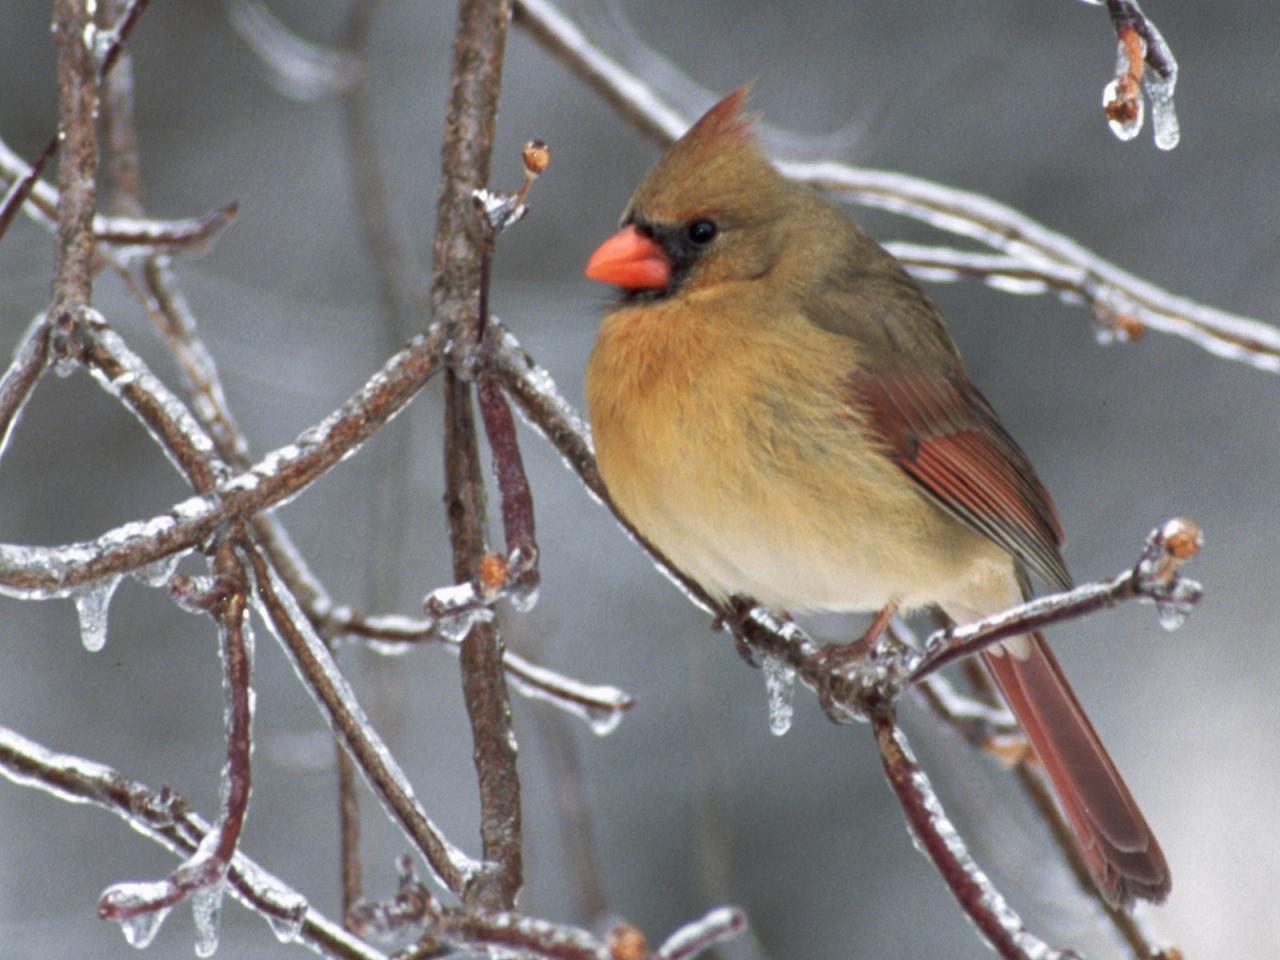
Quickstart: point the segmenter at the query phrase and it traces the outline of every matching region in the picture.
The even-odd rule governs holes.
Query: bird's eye
[[[700,219],[690,223],[687,229],[687,235],[690,241],[699,246],[709,243],[717,236],[718,228],[712,220]]]

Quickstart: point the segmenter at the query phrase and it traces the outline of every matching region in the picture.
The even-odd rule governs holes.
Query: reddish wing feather
[[[1051,500],[1026,457],[1001,425],[980,392],[961,376],[938,374],[856,374],[852,380],[857,403],[869,417],[869,428],[893,458],[933,501],[1018,557],[1038,577],[1055,588],[1068,588],[1071,581],[1058,551],[1064,536]]]

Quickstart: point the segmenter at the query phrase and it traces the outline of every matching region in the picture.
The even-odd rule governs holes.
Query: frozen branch
[[[45,315],[39,315],[29,326],[14,352],[13,360],[0,381],[0,458],[4,453],[23,409],[47,367],[49,359],[49,324]]]
[[[55,5],[55,38],[59,44],[58,72],[60,117],[58,130],[49,140],[36,160],[25,173],[13,179],[0,202],[0,238],[4,235],[16,213],[20,209],[48,163],[57,152],[65,137],[75,142],[73,148],[78,154],[67,170],[76,170],[92,179],[96,166],[96,130],[94,123],[98,87],[115,62],[130,33],[149,4],[149,0],[132,0],[118,26],[103,38],[106,42],[95,72],[93,59],[102,51],[89,48],[89,42],[99,37],[84,6],[79,7],[71,0],[59,0]],[[71,185],[77,198],[71,201],[77,218],[88,217],[91,224],[93,215],[92,184],[88,188],[88,204],[85,210],[85,187],[82,181]],[[88,265],[88,253],[82,250],[76,255]],[[60,184],[64,192],[68,184]]]
[[[158,791],[126,778],[109,767],[69,755],[56,753],[6,728],[0,727],[0,773],[18,785],[35,788],[72,803],[91,803],[123,819],[137,831],[184,858],[196,854],[212,829],[182,798],[166,787]],[[322,955],[349,960],[386,960],[385,955],[354,938],[309,905],[305,899],[238,851],[233,857],[226,877],[233,895],[248,908],[265,916],[280,941],[300,941]],[[135,946],[146,946],[159,927],[146,920],[125,925],[125,934]]]
[[[486,309],[487,261],[491,236],[476,219],[473,196],[488,185],[510,1],[459,0],[441,166],[442,186],[437,209],[430,302],[433,321],[448,330],[450,363],[445,382],[445,444],[446,500],[455,583],[468,586],[496,579],[481,568],[487,555],[486,505],[469,379],[476,371]],[[489,910],[510,909],[523,882],[520,790],[508,695],[503,678],[503,640],[491,617],[472,617],[463,632],[460,657],[464,698],[474,741],[473,755],[480,787],[480,831],[488,870],[466,894],[467,905]]]
[[[903,174],[857,167],[835,161],[805,162],[779,160],[776,165],[785,175],[859,204],[883,209],[977,241],[1022,264],[1023,270],[1047,275],[1039,291],[1064,287],[1047,279],[1064,273],[1073,292],[1078,291],[1103,321],[1120,320],[1186,339],[1215,355],[1280,374],[1280,329],[1257,320],[1234,314],[1172,294],[1113,265],[1067,237],[990,198]],[[647,82],[618,63],[588,39],[581,29],[546,0],[516,0],[515,22],[634,126],[660,146],[667,146],[688,128],[690,121],[666,105]]]
[[[391,816],[423,855],[441,885],[463,897],[480,874],[481,866],[451,844],[430,820],[414,796],[412,786],[368,720],[322,639],[315,633],[287,586],[255,549],[249,555],[254,577],[254,601],[263,617],[282,644],[299,677],[322,710],[336,737],[344,744],[369,785]]]
[[[226,227],[233,223],[238,211],[238,203],[232,202],[201,217],[171,220],[155,219],[135,216],[94,214],[92,221],[94,238],[111,248],[120,264],[132,259],[162,252],[205,252]],[[61,194],[57,189],[36,177],[31,181],[23,208],[36,222],[49,228],[55,228]],[[13,186],[32,176],[32,169],[5,144],[0,140],[0,182]]]
[[[234,858],[248,808],[250,789],[252,636],[247,623],[246,575],[232,539],[225,539],[218,549],[213,568],[216,578],[210,592],[201,599],[218,622],[226,701],[227,758],[220,792],[222,807],[215,827],[206,834],[194,853],[162,881],[147,883],[128,882],[113,885],[101,895],[98,905],[98,917],[122,923],[127,931],[143,929],[152,937],[173,906],[190,899],[196,921],[198,956],[209,957],[217,948],[222,900],[226,890],[226,878]]]
[[[1104,88],[1103,105],[1113,133],[1122,140],[1133,139],[1142,129],[1145,111],[1142,92],[1151,100],[1155,143],[1161,149],[1170,150],[1178,144],[1180,132],[1173,101],[1178,72],[1176,60],[1157,27],[1142,13],[1137,0],[1105,0],[1117,39],[1117,64],[1115,78]]]
[[[508,678],[516,691],[529,698],[546,702],[585,721],[597,735],[604,735],[612,732],[635,702],[632,696],[614,686],[588,684],[532,663],[510,650],[504,650],[503,664]],[[458,636],[439,629],[437,621],[427,618],[408,618],[395,615],[381,616],[363,616],[349,607],[334,607],[312,619],[325,635],[344,635],[355,639],[376,652],[393,655],[402,653],[411,646],[429,642],[442,643],[457,651],[462,642]]]
[[[354,453],[366,439],[404,407],[440,367],[443,333],[437,328],[427,335],[414,338],[358,391],[325,420],[301,434],[294,443],[269,453],[250,469],[217,485],[213,494],[177,503],[168,513],[115,528],[95,540],[56,547],[34,547],[0,543],[0,592],[35,598],[67,595],[75,588],[130,571],[200,545],[211,534],[231,520],[246,520],[295,496],[339,462]]]
[[[642,932],[629,924],[617,925],[604,941],[582,928],[545,921],[516,913],[461,910],[443,907],[417,878],[407,857],[401,861],[398,889],[394,898],[386,903],[364,902],[354,912],[355,929],[364,935],[390,939],[418,929],[422,937],[414,947],[397,955],[403,960],[419,960],[451,954],[454,950],[481,951],[488,955],[528,957],[537,960],[692,960],[712,947],[736,937],[746,929],[746,916],[734,907],[721,907],[672,933],[656,952],[650,952]]]
[[[1201,585],[1178,574],[1179,567],[1198,552],[1201,542],[1201,532],[1193,522],[1177,517],[1149,534],[1142,556],[1133,567],[1109,581],[1084,585],[1062,593],[1045,596],[975,622],[937,632],[926,641],[923,657],[911,670],[906,683],[915,683],[949,663],[970,656],[1002,640],[1115,605],[1126,600],[1137,599],[1156,604],[1162,625],[1169,629],[1179,628],[1202,593]]]
[[[1016,913],[970,856],[961,837],[948,818],[927,777],[915,761],[905,736],[897,724],[892,710],[883,710],[873,715],[872,720],[885,774],[905,814],[910,830],[921,850],[935,866],[960,906],[990,946],[1005,960],[1065,960],[1078,956],[1072,952],[1055,950],[1029,932]]]

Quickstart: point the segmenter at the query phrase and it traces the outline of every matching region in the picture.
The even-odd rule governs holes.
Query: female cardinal
[[[600,471],[619,511],[682,570],[723,600],[740,595],[789,611],[869,611],[937,604],[956,621],[970,621],[1023,601],[1032,575],[1055,589],[1071,586],[1060,551],[1064,539],[1052,502],[1029,462],[967,375],[940,314],[897,261],[823,198],[777,173],[753,139],[744,86],[717,104],[674,144],[640,183],[623,214],[621,230],[598,247],[586,266],[587,277],[623,288],[622,298],[605,315],[588,365],[586,393]],[[1159,846],[1039,632],[1007,640],[983,657],[1054,786],[1094,882],[1109,904],[1165,899],[1170,873]]]

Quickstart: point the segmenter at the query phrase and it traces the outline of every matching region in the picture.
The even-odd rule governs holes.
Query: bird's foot
[[[884,667],[877,662],[875,655],[877,645],[897,609],[897,603],[890,603],[877,614],[863,635],[851,643],[826,645],[817,655],[819,668],[817,690],[820,706],[834,723],[846,724],[855,719],[864,719],[886,699]]]

